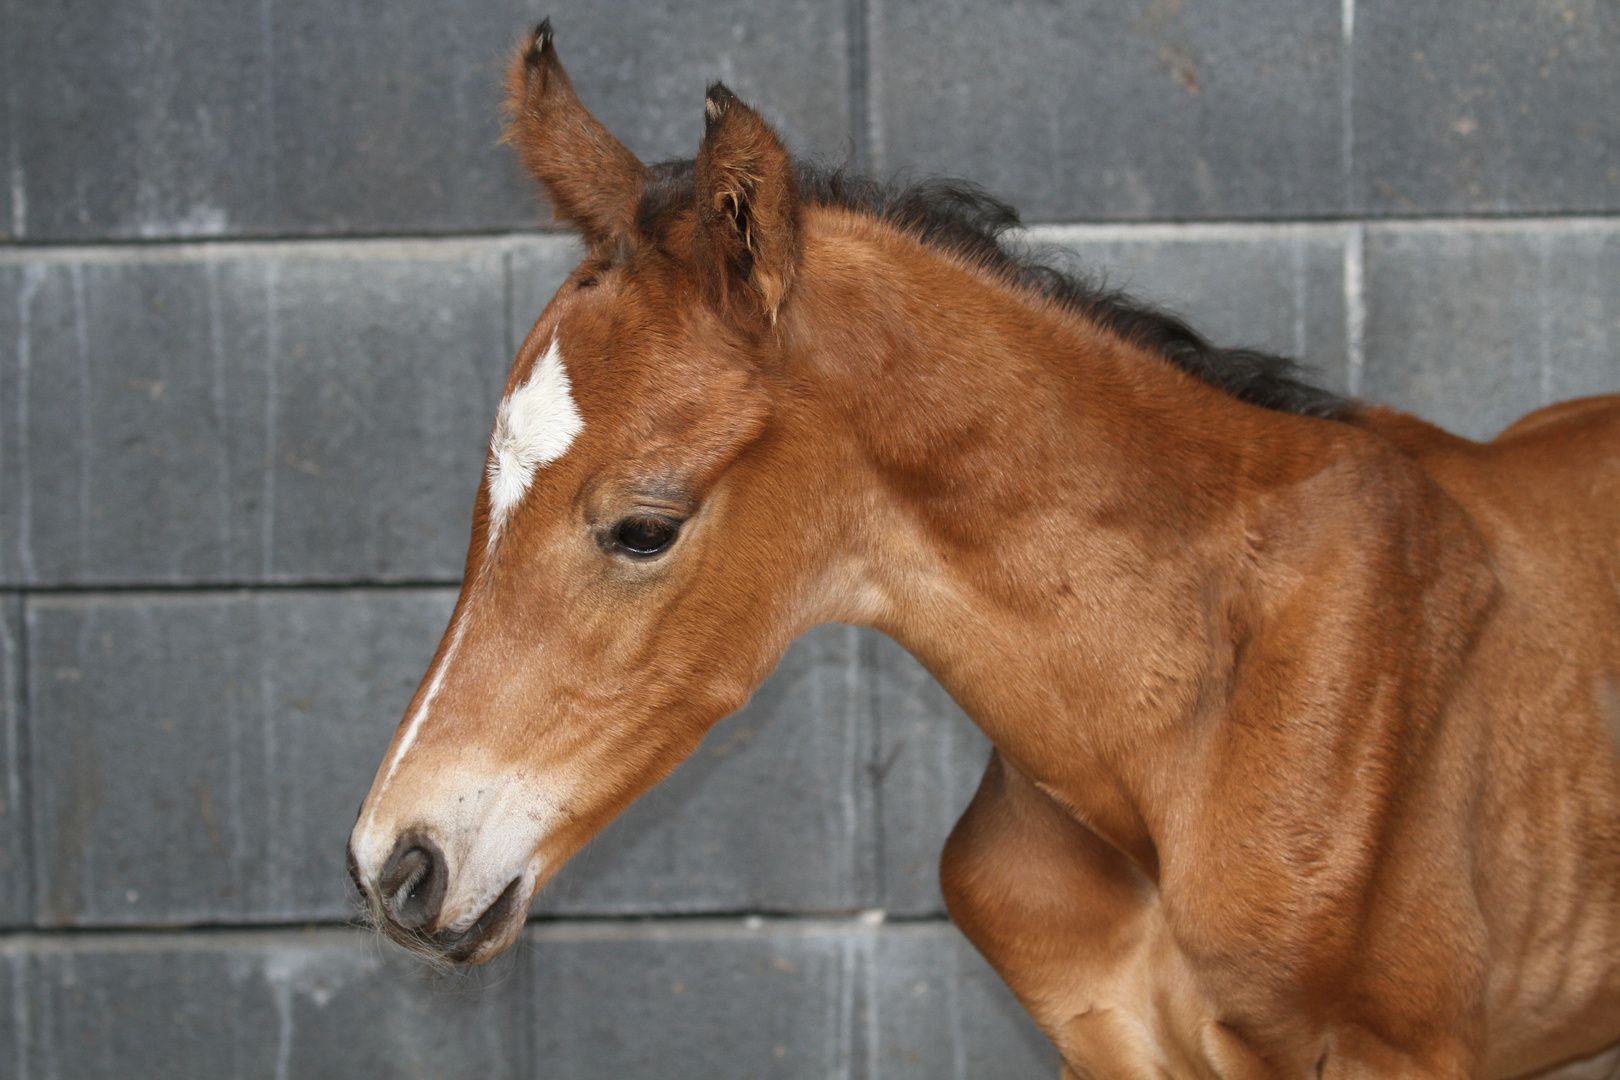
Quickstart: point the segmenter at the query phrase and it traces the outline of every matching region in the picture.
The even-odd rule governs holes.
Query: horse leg
[[[1265,1071],[1260,1059],[1215,1020],[1162,920],[1155,887],[1133,862],[1074,818],[995,752],[975,797],[947,841],[941,863],[942,888],[952,918],[997,971],[1064,1057],[1063,1080],[1105,1076],[1122,1080],[1218,1074],[1227,1077],[1261,1076]]]
[[[993,753],[978,791],[945,845],[941,866],[941,884],[952,919],[1003,979],[1064,1057],[1062,1080],[1103,1077],[1113,1080],[1161,1080],[1166,1076],[1232,1080],[1314,1075],[1329,1080],[1401,1077],[1460,1080],[1473,1070],[1475,1057],[1461,1041],[1445,1040],[1413,1052],[1392,1047],[1356,1023],[1304,1028],[1296,1039],[1268,1047],[1264,1058],[1241,1033],[1226,1023],[1165,921],[1157,888],[1134,862],[1076,819],[997,753]],[[1596,1080],[1604,1075],[1605,1063],[1591,1060],[1556,1080]]]

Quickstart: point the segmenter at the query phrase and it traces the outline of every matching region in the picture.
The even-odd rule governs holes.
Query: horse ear
[[[799,199],[797,179],[790,158],[777,135],[758,114],[720,83],[710,86],[705,100],[706,132],[695,163],[700,268],[711,287],[712,297],[724,310],[741,297],[752,297],[752,304],[773,322],[791,285],[799,257]]]
[[[557,219],[575,222],[592,248],[630,235],[647,168],[583,107],[558,59],[549,18],[535,28],[508,69],[506,108],[510,120],[506,138],[515,144],[526,167],[545,188]]]

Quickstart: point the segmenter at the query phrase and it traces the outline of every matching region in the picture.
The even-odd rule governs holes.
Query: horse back
[[[1612,614],[1620,575],[1620,394],[1562,402],[1524,416],[1488,443],[1476,443],[1450,434],[1416,418],[1384,408],[1366,409],[1354,421],[1387,437],[1425,470],[1471,516],[1497,563],[1497,571],[1509,593],[1533,586],[1543,603],[1565,601],[1585,613]]]

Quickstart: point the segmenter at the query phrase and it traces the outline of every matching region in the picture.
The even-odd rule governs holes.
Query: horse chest
[[[1219,1004],[1209,997],[1184,953],[1176,946],[1157,911],[1145,910],[1139,920],[1140,935],[1130,951],[1099,958],[1093,966],[1076,968],[1069,1014],[1049,1027],[1072,1071],[1083,1077],[1158,1080],[1169,1077],[1193,1080],[1258,1080],[1309,1073],[1309,1053],[1281,1054],[1299,1059],[1297,1068],[1280,1068],[1219,1018]]]
[[[1118,849],[1075,820],[998,754],[993,757],[977,795],[949,840],[942,863],[942,885],[954,920],[988,959],[1059,1048],[1074,1075],[1101,1078],[1196,1078],[1200,1080],[1238,1080],[1307,1075],[1320,1056],[1320,1038],[1291,1020],[1296,1042],[1257,1047],[1224,1020],[1256,1012],[1240,985],[1225,996],[1172,931],[1160,893]]]

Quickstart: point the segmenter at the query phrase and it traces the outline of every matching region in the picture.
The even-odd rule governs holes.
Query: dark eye
[[[650,515],[640,515],[625,519],[616,526],[612,536],[614,546],[622,552],[640,558],[649,558],[663,552],[674,542],[679,530],[679,524],[664,518]]]

